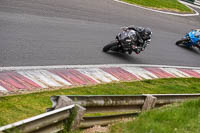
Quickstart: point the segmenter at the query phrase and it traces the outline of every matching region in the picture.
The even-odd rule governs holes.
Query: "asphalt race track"
[[[191,29],[200,28],[200,16],[190,17],[184,17],[162,14],[126,5],[109,0],[0,0],[0,66],[19,66],[72,65],[101,64],[149,64],[172,65],[195,66],[200,66],[200,52],[195,49],[186,49],[173,44]],[[115,38],[115,36],[120,30],[120,26],[127,26],[132,25],[150,27],[153,32],[153,36],[151,45],[144,52],[139,55],[134,54],[130,55],[115,53],[111,53],[107,54],[102,52],[102,47]]]

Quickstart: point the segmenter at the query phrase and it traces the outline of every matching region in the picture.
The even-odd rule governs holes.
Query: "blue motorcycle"
[[[177,44],[175,45],[183,45],[189,48],[196,47],[200,49],[200,29],[196,29],[194,30],[193,30],[185,35],[184,38],[183,38],[175,43]]]

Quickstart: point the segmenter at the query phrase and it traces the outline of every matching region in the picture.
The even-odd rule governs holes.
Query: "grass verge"
[[[177,1],[178,0],[122,0],[122,1],[132,4],[141,5],[139,6],[149,7],[154,9],[163,10],[178,12],[187,13],[192,13],[193,11],[191,9]]]
[[[136,120],[128,122],[120,123],[113,125],[110,129],[110,133],[161,133],[199,133],[200,131],[200,99],[196,100],[188,101],[184,103],[177,106],[177,104],[166,106],[159,109],[151,110],[152,111],[142,113]]]
[[[40,114],[45,112],[46,107],[51,107],[50,96],[55,95],[123,95],[146,94],[162,94],[175,93],[173,94],[182,93],[200,93],[200,79],[192,78],[183,78],[177,79],[179,78],[175,79],[166,79],[148,80],[133,82],[113,83],[93,86],[79,87],[67,89],[63,89],[52,91],[48,91],[29,94],[19,95],[12,96],[0,97],[0,126],[2,126],[11,123]]]

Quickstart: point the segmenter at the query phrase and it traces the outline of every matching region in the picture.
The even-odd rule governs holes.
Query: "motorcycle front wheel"
[[[104,45],[103,52],[107,52],[112,49],[114,49],[114,47],[117,47],[118,43],[118,42],[119,41],[116,40],[112,41],[108,44],[105,46]]]
[[[176,44],[176,45],[180,45],[188,42],[188,39],[187,38],[183,38],[183,39],[177,41]]]

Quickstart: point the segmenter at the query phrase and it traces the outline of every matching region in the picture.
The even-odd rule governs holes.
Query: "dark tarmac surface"
[[[174,43],[179,39],[184,36],[185,33],[195,28],[200,28],[200,16],[190,17],[182,17],[162,14],[145,10],[115,2],[111,0],[29,0],[0,0],[0,66],[19,66],[72,65],[101,64],[148,64],[171,65],[196,66],[200,66],[200,51],[193,49],[192,50],[176,46]],[[111,53],[107,54],[102,52],[103,46],[114,39],[116,34],[120,31],[120,26],[127,26],[132,25],[150,27],[153,32],[153,36],[151,44],[145,51],[138,55],[134,54],[131,55],[115,53]]]

